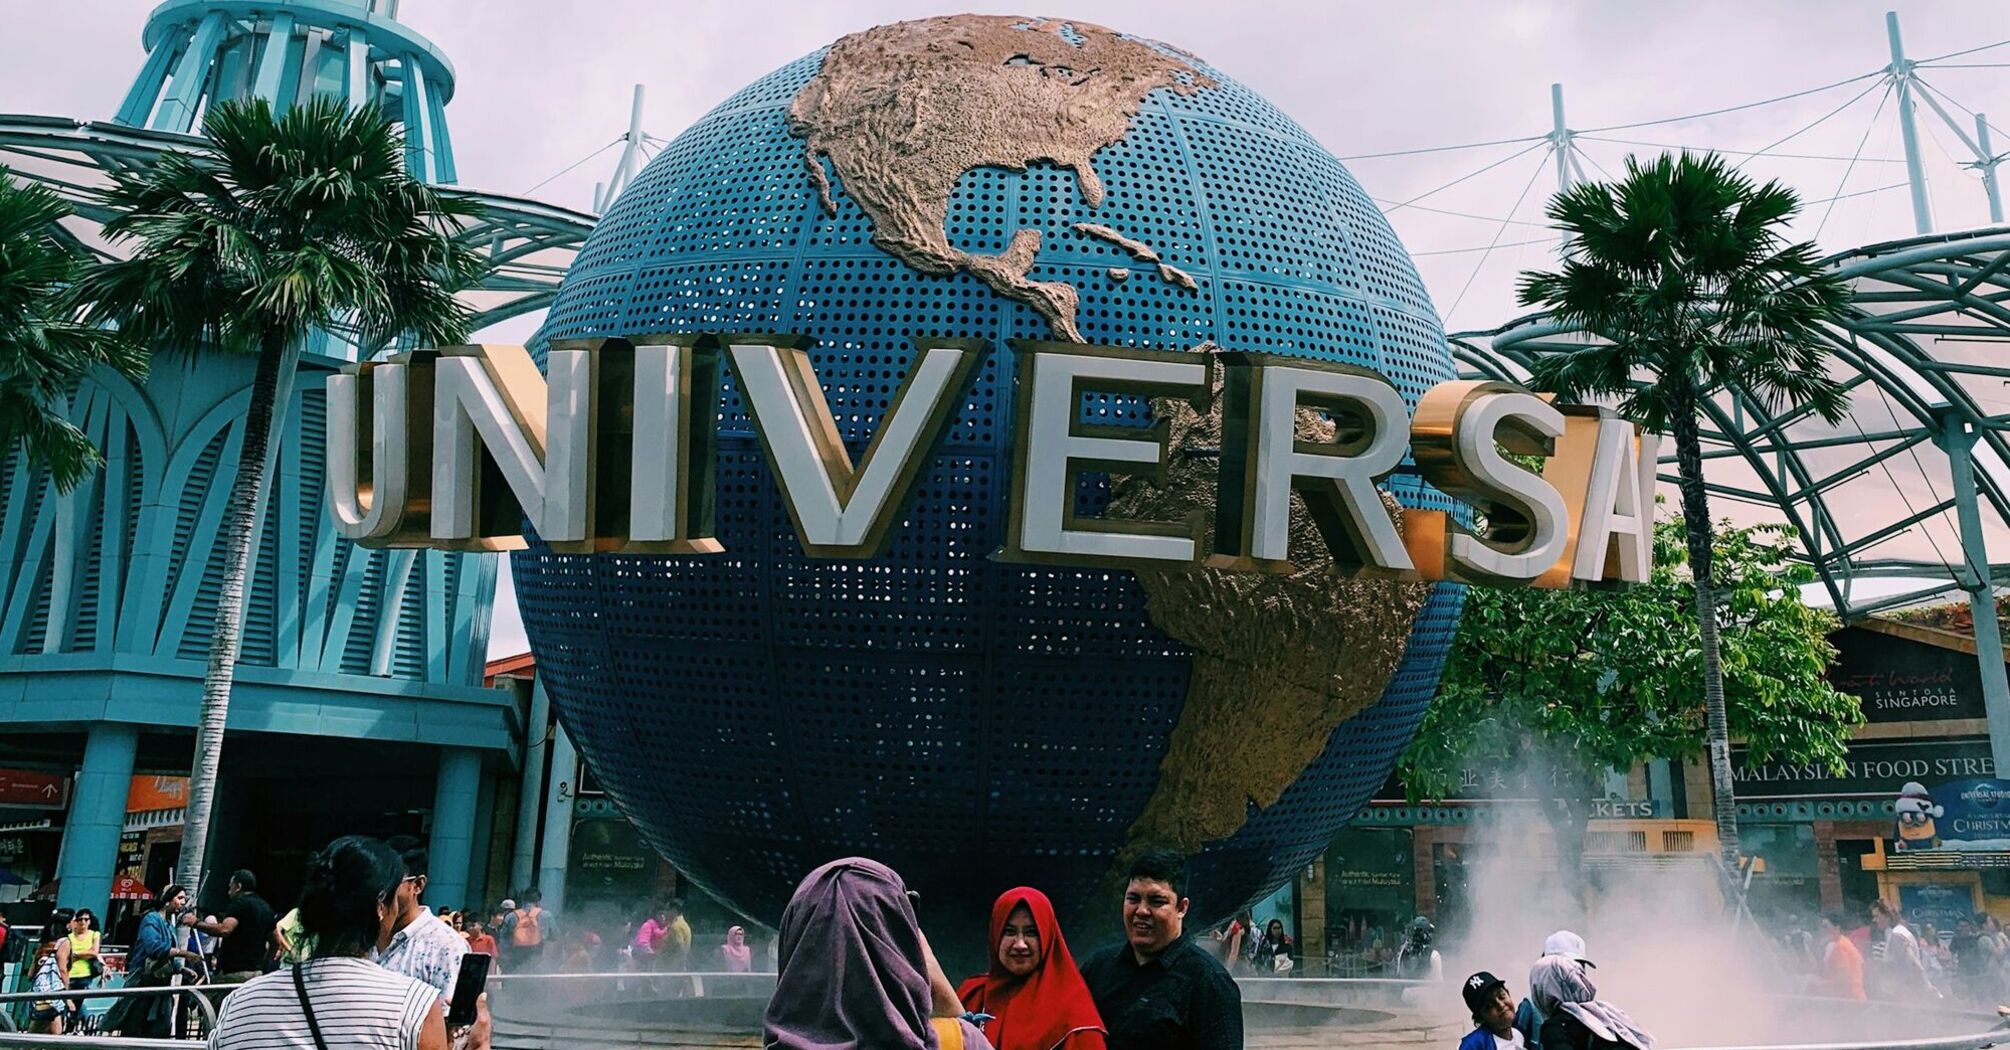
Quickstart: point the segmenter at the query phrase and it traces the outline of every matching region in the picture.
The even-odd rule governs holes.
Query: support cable
[[[1801,202],[1805,205],[1819,204],[1851,199],[1883,193],[1907,187],[1910,183],[1900,182],[1872,188],[1839,194],[1829,197]]]
[[[1590,162],[1593,166],[1607,182],[1616,181],[1610,172],[1601,165],[1591,154],[1576,146],[1575,141],[1576,137],[1574,135],[1571,148],[1574,155]]]
[[[1913,79],[1923,90],[1961,111],[1972,118],[1976,116],[1976,112],[1970,109],[1945,92],[1915,75]],[[1985,125],[1996,132],[2010,138],[2010,132],[2005,132],[2003,128],[1996,126],[1993,122],[1985,121]]]
[[[1953,52],[1913,62],[1914,67],[1933,64],[1949,58],[1958,57],[2004,46],[2010,43],[2010,38],[1992,43]]]
[[[1385,215],[1409,206],[1419,201],[1444,191],[1535,150],[1549,145],[1546,135],[1534,143],[1505,157],[1469,173],[1391,206],[1384,211]]]
[[[1546,229],[1550,228],[1547,224],[1523,220],[1505,219],[1501,217],[1437,208],[1423,205],[1409,204],[1409,210],[1448,216],[1493,222],[1507,222],[1512,224]],[[1392,206],[1398,203],[1390,199],[1371,196],[1370,200],[1379,205]]]
[[[1770,105],[1828,91],[1864,80],[1883,77],[1887,71],[1881,69],[1808,89],[1747,103],[1684,115],[1573,130],[1574,136],[1683,122]],[[1493,146],[1546,141],[1549,134],[1434,147],[1347,155],[1336,158],[1345,161],[1410,156]]]
[[[584,157],[549,177],[521,192],[519,196],[527,196],[553,181],[569,173],[597,157],[608,149],[623,143],[627,139],[625,135],[616,138]]]
[[[1505,221],[1496,231],[1493,239],[1476,263],[1450,308],[1445,311],[1443,316],[1448,321],[1462,302],[1468,291],[1507,228]],[[1546,166],[1549,156],[1545,153],[1508,212],[1509,219],[1514,216]]]
[[[1840,155],[1789,153],[1734,149],[1686,144],[1668,143],[1578,134],[1575,138],[1606,143],[1646,147],[1664,150],[1695,152],[1712,152],[1742,156],[1756,156],[1763,152],[1775,159],[1781,159],[1847,162],[1852,158]],[[1904,164],[1903,158],[1860,158],[1860,163]]]
[[[1545,237],[1518,241],[1452,249],[1409,252],[1412,258],[1455,255],[1489,251],[1498,248],[1518,247],[1535,244],[1549,244],[1555,242],[1555,237]]]
[[[1886,70],[1880,69],[1816,87],[1748,103],[1680,116],[1582,129],[1577,129],[1575,133],[1585,134],[1683,122],[1760,107],[1824,92],[1868,79],[1884,77]]]
[[[1768,153],[1773,149],[1790,141],[1830,120],[1854,105],[1877,87],[1879,83],[1875,82],[1849,100],[1815,120],[1747,157],[1737,165],[1740,169],[1746,163]],[[1853,157],[1848,160],[1853,166],[1857,158]]]
[[[1494,146],[1517,144],[1548,139],[1546,135],[1531,136],[1440,146],[1391,151],[1346,155],[1334,158],[1341,161],[1376,159],[1411,156],[1456,151]]]
[[[1856,164],[1855,156],[1860,156],[1870,136],[1877,126],[1877,121],[1895,88],[1894,84],[1887,84],[1884,92],[1856,149],[1855,154],[1847,167],[1837,188],[1836,195],[1829,200],[1829,206],[1825,211],[1812,239],[1818,239],[1822,230],[1833,212],[1836,202],[1840,200],[1847,182]]]

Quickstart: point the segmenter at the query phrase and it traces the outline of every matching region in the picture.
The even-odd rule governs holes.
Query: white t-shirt
[[[1524,1044],[1522,1035],[1520,1031],[1511,1027],[1505,1036],[1495,1034],[1493,1037],[1496,1050],[1524,1050]]]
[[[302,965],[308,996],[322,1034],[331,1050],[416,1050],[421,1028],[439,997],[431,986],[382,968],[362,958],[330,957],[313,959]],[[208,1046],[212,1050],[315,1050],[314,1040],[293,981],[290,967],[249,980],[226,998]]]

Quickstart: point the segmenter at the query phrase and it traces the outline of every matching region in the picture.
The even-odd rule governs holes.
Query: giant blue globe
[[[1203,597],[1151,593],[1136,573],[998,561],[1012,461],[1014,338],[1182,350],[1215,346],[1368,366],[1388,375],[1409,403],[1456,370],[1417,270],[1367,194],[1329,152],[1275,107],[1189,53],[1082,23],[956,15],[857,33],[754,81],[664,147],[605,214],[567,275],[538,340],[669,331],[800,333],[854,460],[874,433],[912,356],[912,336],[979,337],[993,348],[901,513],[888,552],[869,561],[806,557],[729,374],[719,403],[718,556],[559,555],[537,545],[513,557],[517,594],[544,686],[595,776],[648,840],[691,879],[755,920],[774,923],[797,880],[823,860],[861,853],[892,864],[922,893],[925,922],[978,929],[994,894],[1019,883],[1046,889],[1085,942],[1118,937],[1113,875],[1144,847],[1169,844],[1189,856],[1194,923],[1215,922],[1300,872],[1385,780],[1432,697],[1457,615],[1459,588],[1413,584],[1415,604],[1393,621],[1380,600],[1341,598],[1321,612],[1273,621],[1229,579]],[[1352,703],[1310,703],[1305,720],[1271,717],[1290,687],[1227,696],[1221,682],[1254,681],[1351,637],[1378,648],[1344,663],[1379,669]],[[1102,422],[1145,426],[1154,409],[1132,398],[1092,396],[1082,409]],[[1442,496],[1401,471],[1384,488],[1405,506],[1449,508]],[[1085,478],[1078,501],[1091,514],[1112,500],[1112,478]],[[1249,623],[1250,646],[1208,639],[1208,623]],[[1204,446],[1178,453],[1211,472]]]

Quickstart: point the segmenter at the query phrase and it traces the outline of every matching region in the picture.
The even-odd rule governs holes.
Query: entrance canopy
[[[1958,585],[1972,590],[2010,581],[2010,314],[2010,227],[1920,237],[1868,246],[1827,259],[1857,290],[1850,318],[1826,333],[1834,351],[1829,371],[1849,389],[1849,417],[1832,426],[1800,406],[1767,405],[1736,384],[1711,396],[1702,428],[1706,476],[1714,514],[1742,525],[1777,523],[1792,529],[1839,615],[1847,619],[1920,600]],[[1532,361],[1594,338],[1535,314],[1493,331],[1453,335],[1453,351],[1467,377],[1526,381]],[[1662,481],[1675,481],[1674,449],[1663,444]]]

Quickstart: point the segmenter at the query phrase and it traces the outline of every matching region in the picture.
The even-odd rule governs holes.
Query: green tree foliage
[[[4,167],[0,167],[0,462],[21,450],[32,468],[46,472],[60,491],[69,491],[102,463],[102,455],[86,434],[66,417],[69,392],[96,367],[103,365],[136,382],[147,375],[146,355],[119,333],[81,321],[72,289],[79,263],[77,251],[58,225],[71,209],[47,186],[17,184]]]
[[[1686,527],[1677,519],[1656,523],[1654,568],[1648,583],[1624,590],[1470,589],[1436,699],[1401,762],[1402,777],[1415,799],[1458,797],[1462,771],[1535,763],[1558,771],[1558,805],[1553,817],[1565,849],[1579,837],[1594,779],[1606,768],[1625,769],[1652,757],[1690,758],[1706,749],[1707,721],[1699,686],[1702,655],[1692,580],[1685,568]],[[1826,637],[1839,626],[1833,614],[1804,604],[1799,587],[1814,580],[1811,568],[1791,560],[1792,540],[1780,527],[1734,528],[1726,524],[1715,531],[1720,637],[1730,731],[1750,749],[1750,760],[1841,766],[1852,730],[1864,721],[1857,698],[1833,689],[1823,675],[1836,654]]]
[[[1788,243],[1783,230],[1800,208],[1795,192],[1775,180],[1759,186],[1715,155],[1684,154],[1642,162],[1629,157],[1623,179],[1578,184],[1555,196],[1546,213],[1570,239],[1559,271],[1524,273],[1518,295],[1523,305],[1542,307],[1556,321],[1596,337],[1580,348],[1540,358],[1532,368],[1531,385],[1573,399],[1616,397],[1621,415],[1673,438],[1699,630],[1700,658],[1693,667],[1702,686],[1718,838],[1727,862],[1736,862],[1738,851],[1725,684],[1717,619],[1721,611],[1715,581],[1700,433],[1703,413],[1730,389],[1773,412],[1807,410],[1833,424],[1841,421],[1848,409],[1847,390],[1827,373],[1824,327],[1844,317],[1851,287],[1822,265],[1813,243]]]
[[[222,102],[210,108],[204,123],[205,142],[187,151],[168,151],[150,168],[116,173],[106,197],[119,214],[103,227],[108,238],[130,255],[96,268],[78,282],[92,315],[167,352],[200,355],[240,354],[257,359],[241,447],[222,526],[223,576],[209,655],[183,837],[181,884],[199,886],[218,764],[242,632],[243,605],[255,527],[271,468],[272,439],[304,340],[316,329],[343,329],[365,347],[403,336],[434,346],[463,340],[470,315],[454,294],[483,275],[483,261],[453,236],[479,207],[414,180],[403,170],[403,139],[374,105],[352,109],[325,96],[276,116],[264,100]]]

